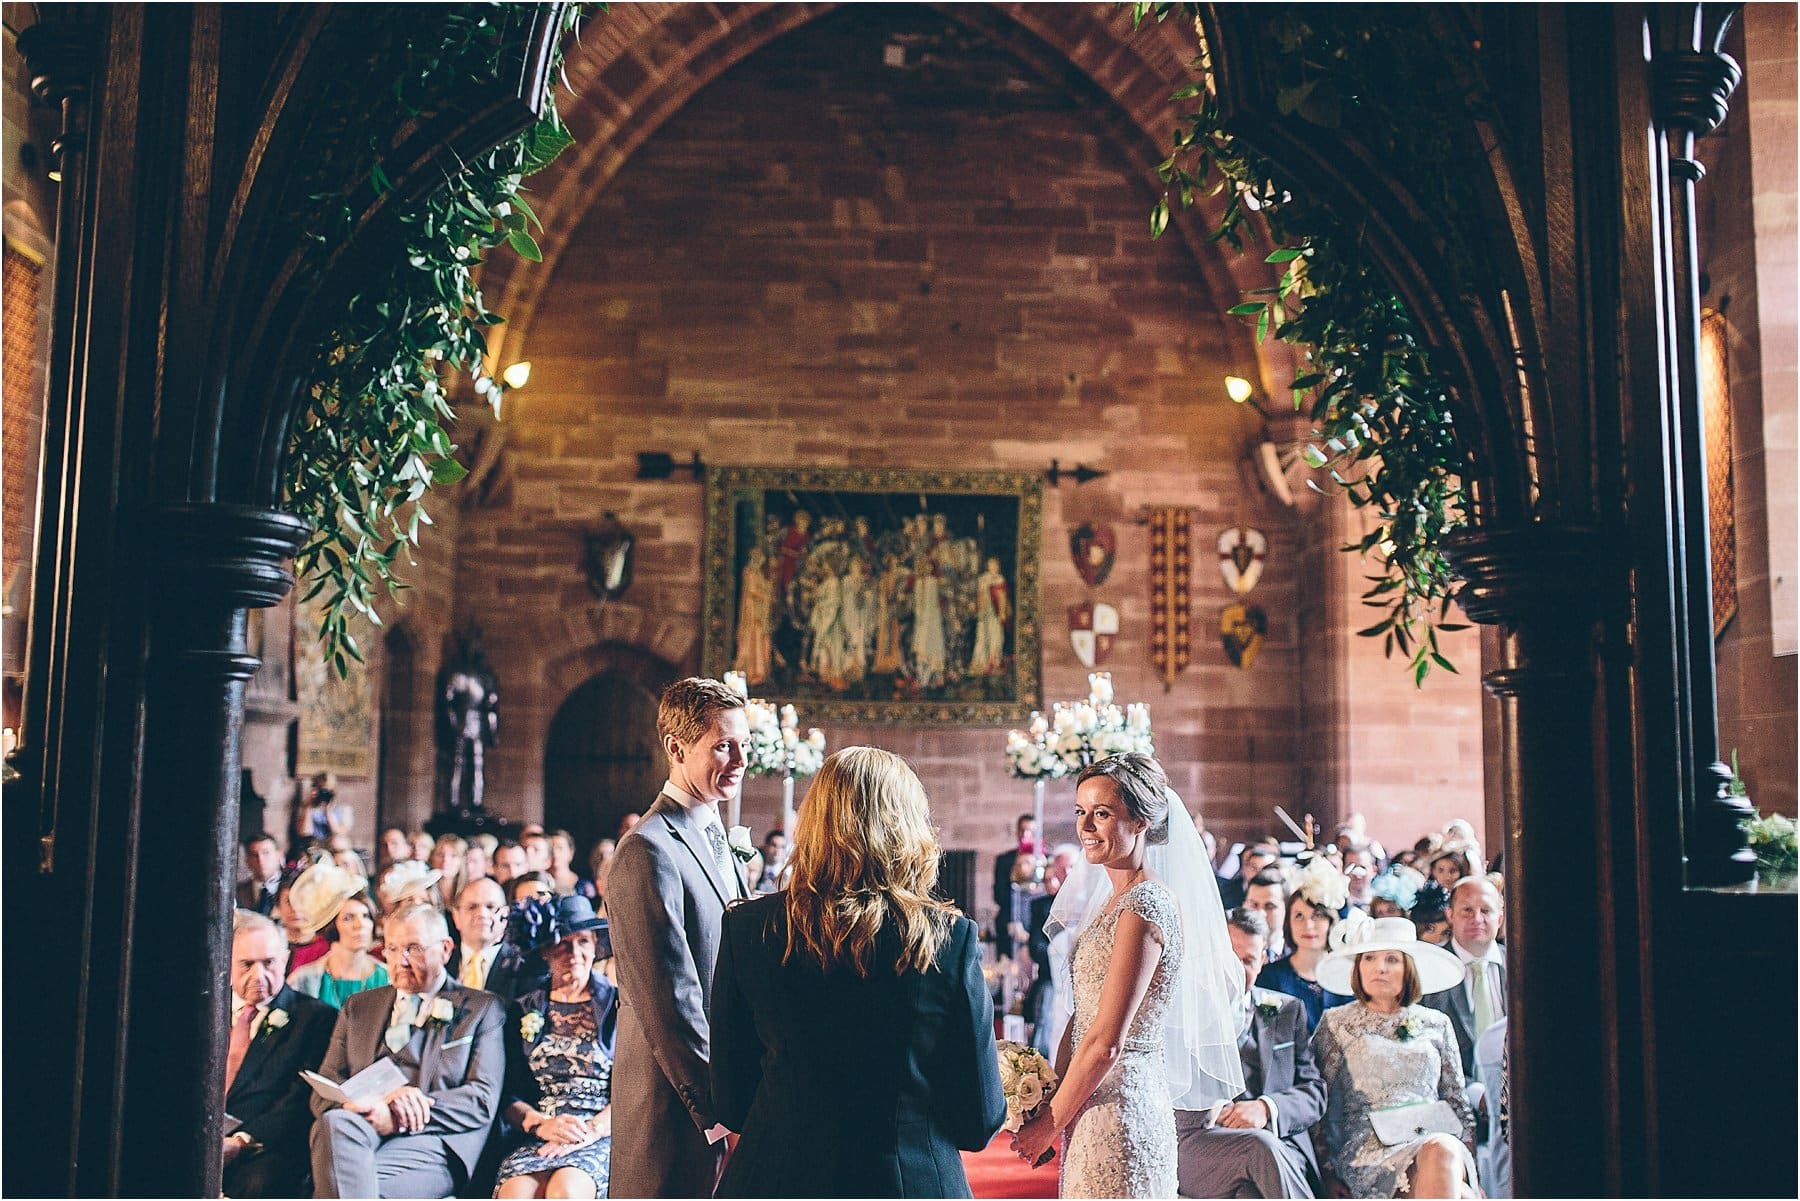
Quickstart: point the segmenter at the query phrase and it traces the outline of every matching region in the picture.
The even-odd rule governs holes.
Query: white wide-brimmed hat
[[[1465,976],[1462,963],[1453,953],[1419,939],[1411,919],[1393,917],[1358,921],[1353,918],[1340,922],[1332,931],[1333,950],[1317,966],[1317,982],[1324,990],[1346,996],[1353,995],[1352,981],[1356,956],[1379,951],[1399,951],[1411,957],[1418,974],[1422,993],[1431,994],[1459,985]]]
[[[402,860],[394,864],[382,875],[378,888],[384,910],[392,910],[403,900],[412,896],[428,896],[429,890],[440,881],[442,873],[438,870],[430,869],[424,862],[417,860]]]
[[[330,859],[322,859],[299,875],[290,888],[289,902],[309,932],[316,932],[332,922],[345,903],[364,889],[366,882],[343,869]]]

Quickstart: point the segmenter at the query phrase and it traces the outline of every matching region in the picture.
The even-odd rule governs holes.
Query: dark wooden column
[[[1502,626],[1501,664],[1484,675],[1484,684],[1500,703],[1502,789],[1508,818],[1503,832],[1507,882],[1508,1005],[1515,1195],[1602,1196],[1619,1191],[1596,1144],[1608,1123],[1573,1120],[1553,1098],[1579,1096],[1588,1119],[1619,1109],[1607,1051],[1616,1025],[1606,964],[1613,935],[1610,909],[1594,904],[1595,873],[1572,869],[1571,856],[1604,849],[1609,837],[1596,793],[1595,705],[1600,667],[1598,626],[1608,573],[1617,594],[1623,567],[1592,528],[1533,525],[1509,529],[1473,530],[1456,535],[1447,548],[1466,581],[1461,604],[1475,621]],[[1601,1002],[1580,1007],[1580,1020],[1570,1020],[1569,997]]]
[[[166,558],[151,623],[141,810],[126,992],[131,999],[122,1102],[131,1119],[121,1129],[121,1178],[138,1184],[166,1180],[168,1195],[219,1195],[226,1035],[229,1023],[228,944],[218,938],[158,936],[171,914],[207,931],[230,930],[236,869],[238,774],[244,686],[260,664],[245,646],[246,609],[278,603],[295,581],[287,565],[309,528],[290,514],[215,503],[169,506],[155,515],[150,532]]]
[[[1665,306],[1664,415],[1670,443],[1670,491],[1679,645],[1678,692],[1682,707],[1685,758],[1693,774],[1684,788],[1686,881],[1697,886],[1736,884],[1751,880],[1756,867],[1739,825],[1754,812],[1748,801],[1728,794],[1729,770],[1721,761],[1718,744],[1707,473],[1699,361],[1701,311],[1696,226],[1696,189],[1705,172],[1694,153],[1695,141],[1717,128],[1727,115],[1728,100],[1743,76],[1740,68],[1720,47],[1739,4],[1658,4],[1653,10],[1652,103],[1664,150],[1655,166],[1659,191],[1656,218],[1668,236],[1660,240],[1659,282]]]

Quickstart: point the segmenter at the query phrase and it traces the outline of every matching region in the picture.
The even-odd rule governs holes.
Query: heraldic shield
[[[1116,536],[1110,525],[1083,523],[1070,530],[1070,548],[1075,567],[1083,581],[1090,586],[1098,586],[1106,582],[1115,563],[1117,548]]]
[[[1105,603],[1084,602],[1070,608],[1070,638],[1077,657],[1086,668],[1096,668],[1106,662],[1119,629],[1119,616],[1115,607]]]
[[[1217,543],[1221,573],[1228,587],[1238,594],[1246,594],[1255,587],[1262,573],[1267,551],[1267,539],[1261,531],[1245,527],[1232,527],[1220,533]]]

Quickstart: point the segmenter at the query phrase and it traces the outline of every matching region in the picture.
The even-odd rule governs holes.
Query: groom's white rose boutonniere
[[[730,851],[740,862],[747,862],[755,856],[756,852],[751,840],[750,829],[745,826],[739,825],[730,827],[727,840]]]
[[[448,998],[438,997],[433,1002],[430,1008],[428,1020],[433,1024],[442,1025],[448,1025],[453,1021],[455,1014],[454,1006]]]

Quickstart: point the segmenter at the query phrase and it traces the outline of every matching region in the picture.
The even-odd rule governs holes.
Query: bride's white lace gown
[[[1071,958],[1074,1004],[1070,1052],[1079,1048],[1096,1015],[1114,945],[1114,935],[1120,912],[1129,908],[1157,930],[1163,943],[1160,962],[1125,1039],[1121,1054],[1069,1127],[1063,1150],[1060,1195],[1065,1198],[1170,1198],[1175,1197],[1177,1148],[1173,1108],[1164,1061],[1164,1021],[1175,990],[1183,951],[1181,923],[1174,896],[1157,880],[1139,882],[1080,934]]]

